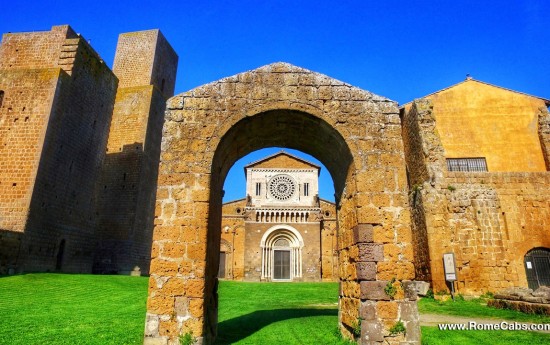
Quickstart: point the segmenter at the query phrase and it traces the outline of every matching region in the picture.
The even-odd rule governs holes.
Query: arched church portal
[[[267,230],[261,240],[260,247],[262,251],[262,272],[261,279],[275,281],[291,281],[294,279],[302,277],[302,250],[304,243],[301,234],[294,228],[287,225],[277,225]]]

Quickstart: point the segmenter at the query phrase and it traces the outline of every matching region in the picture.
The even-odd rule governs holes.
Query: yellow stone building
[[[456,258],[458,291],[465,294],[476,294],[516,286],[536,288],[540,285],[550,285],[550,178],[549,169],[550,119],[548,113],[549,100],[502,88],[469,77],[464,81],[402,106],[401,114],[410,190],[410,199],[413,222],[417,279],[431,281],[435,291],[446,290],[451,286],[445,280],[442,258],[444,253],[453,253]]]

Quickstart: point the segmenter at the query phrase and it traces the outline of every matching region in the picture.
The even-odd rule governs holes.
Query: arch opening
[[[274,147],[283,147],[301,151],[319,159],[327,168],[333,178],[335,193],[337,200],[343,192],[348,173],[353,163],[353,157],[342,135],[324,120],[305,112],[300,111],[283,109],[266,111],[256,115],[246,117],[230,128],[219,143],[214,156],[212,167],[212,182],[217,183],[213,186],[221,188],[229,170],[237,160],[252,152],[263,148]]]
[[[316,158],[299,151],[286,148],[274,147],[255,151],[238,160],[231,168],[224,183],[224,194],[222,208],[222,222],[220,258],[220,270],[223,264],[224,250],[223,241],[235,243],[234,257],[231,263],[234,274],[223,278],[239,281],[276,281],[282,279],[273,275],[273,255],[287,255],[287,263],[291,268],[285,279],[292,282],[309,281],[313,282],[336,281],[338,276],[335,225],[334,183],[327,168]],[[270,242],[267,246],[265,236],[273,227],[282,229],[290,225],[296,230],[301,246],[295,245],[296,241],[289,239],[297,249],[288,247],[290,254],[282,253],[280,247],[275,254]],[[243,232],[235,234],[233,228],[239,224]],[[306,244],[303,256],[302,248]]]
[[[246,117],[232,126],[220,140],[213,157],[210,181],[210,195],[205,274],[207,278],[205,284],[206,294],[211,290],[213,298],[205,298],[206,315],[208,320],[217,320],[217,282],[215,278],[219,270],[220,235],[222,212],[223,185],[227,174],[236,161],[251,152],[268,147],[283,147],[298,150],[315,157],[325,165],[333,179],[337,209],[345,189],[346,184],[351,178],[350,173],[353,169],[353,156],[343,136],[332,126],[322,119],[307,112],[285,109],[275,109]],[[303,273],[301,263],[302,255],[300,246],[283,250],[269,247],[275,241],[270,241],[266,237],[262,250],[262,276],[263,280],[286,281],[301,277]],[[284,236],[290,243],[300,243],[298,237],[286,228],[271,240]],[[207,337],[215,338],[217,333],[215,323],[206,323],[205,333],[210,333]],[[281,220],[282,214],[275,212],[258,216],[278,222]],[[294,220],[307,220],[305,213],[295,212]],[[293,215],[289,214],[291,220]]]

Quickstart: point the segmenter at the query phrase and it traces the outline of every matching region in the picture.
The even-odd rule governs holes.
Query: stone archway
[[[276,63],[202,86],[171,98],[168,102],[163,133],[147,312],[145,343],[172,344],[180,334],[191,331],[202,343],[211,343],[216,336],[217,314],[217,271],[219,258],[222,188],[227,172],[236,160],[257,149],[272,146],[294,148],[310,154],[322,161],[332,175],[336,191],[340,280],[339,321],[343,334],[349,337],[356,323],[361,321],[361,338],[363,343],[388,340],[391,344],[405,341],[419,342],[419,328],[416,306],[416,296],[407,282],[414,278],[409,208],[407,202],[405,163],[397,103],[320,74],[284,63]],[[401,319],[407,329],[406,336],[390,336],[389,329]],[[384,290],[394,277],[394,292],[389,296]]]

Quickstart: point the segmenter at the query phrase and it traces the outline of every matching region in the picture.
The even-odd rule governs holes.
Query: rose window
[[[286,200],[290,198],[294,193],[296,189],[296,184],[290,176],[286,175],[276,175],[270,180],[268,185],[270,194],[276,199],[281,200]]]

